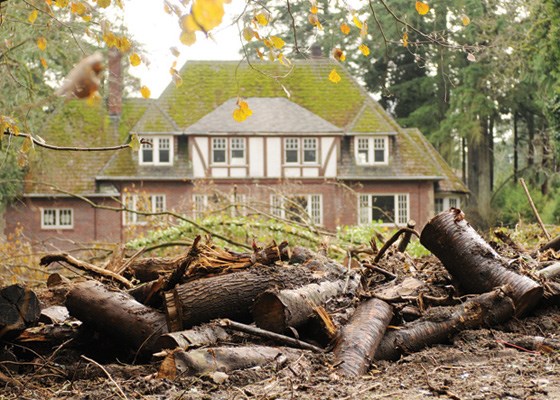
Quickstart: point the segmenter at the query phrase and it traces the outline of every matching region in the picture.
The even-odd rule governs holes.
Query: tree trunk
[[[470,200],[471,204],[475,207],[485,225],[491,220],[491,198],[492,160],[491,145],[490,141],[493,140],[492,134],[489,130],[488,121],[484,120],[479,120],[479,135],[476,137],[470,137],[467,139],[468,147],[468,187],[471,192]]]
[[[33,291],[18,284],[5,287],[0,290],[0,339],[10,339],[15,337],[28,327],[33,326],[38,322],[40,315],[40,305],[36,295]]]
[[[71,315],[94,328],[98,331],[111,337],[117,341],[129,347],[134,351],[144,354],[151,354],[155,348],[154,344],[160,335],[167,332],[165,315],[138,302],[128,294],[118,291],[111,290],[105,286],[95,281],[87,281],[76,284],[67,296],[66,305]]]
[[[344,327],[341,337],[334,348],[335,364],[339,364],[338,370],[344,375],[348,377],[358,377],[366,373],[388,325],[392,317],[392,307],[386,302],[376,299],[369,299],[359,305],[349,323]]]
[[[452,307],[434,307],[422,318],[406,325],[401,329],[388,331],[383,338],[375,354],[375,360],[396,360],[402,355],[418,351],[425,347],[438,343],[445,343],[453,335],[462,330],[485,326],[489,327],[506,321],[512,317],[514,312],[513,300],[501,289],[497,289],[491,292],[480,295],[458,306]]]
[[[481,293],[488,292],[499,286],[510,285],[516,308],[516,316],[524,315],[536,305],[543,295],[543,288],[528,277],[516,273],[508,269],[508,260],[502,257],[491,247],[484,240],[468,223],[464,218],[464,214],[460,210],[452,209],[443,212],[434,217],[423,229],[420,240],[423,245],[441,260],[444,266],[458,282],[465,293]]]
[[[328,300],[344,293],[354,293],[360,285],[360,276],[356,274],[349,279],[348,284],[345,280],[331,281],[325,281],[318,284],[314,283],[295,289],[285,289],[278,292],[269,291],[259,295],[255,302],[252,313],[255,321],[258,327],[274,332],[283,333],[290,327],[296,328],[304,324],[315,314],[314,307],[324,304]]]
[[[514,112],[513,119],[513,182],[517,182],[518,178],[519,166],[519,141],[518,122],[519,116],[517,112]]]
[[[177,324],[185,329],[218,318],[228,318],[242,322],[252,321],[251,308],[256,297],[262,293],[274,287],[282,288],[297,286],[309,283],[312,279],[312,274],[303,268],[280,267],[276,268],[261,266],[250,270],[196,280],[178,286],[166,295],[166,311],[171,320],[175,319],[169,315],[173,313],[173,306],[181,307],[177,315],[182,320]]]

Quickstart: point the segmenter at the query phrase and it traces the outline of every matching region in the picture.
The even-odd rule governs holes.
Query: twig
[[[117,383],[112,377],[106,369],[101,365],[92,359],[89,358],[81,354],[81,358],[95,365],[101,369],[115,386],[117,389],[120,397],[126,400],[128,400],[128,398]]]
[[[187,257],[173,272],[163,285],[162,290],[164,291],[168,291],[172,289],[179,283],[186,271],[193,261],[197,259],[200,252],[198,248],[198,244],[202,236],[198,235],[195,239],[191,247],[188,252]]]
[[[398,245],[398,251],[400,252],[404,252],[410,242],[412,234],[411,232],[405,232],[405,233],[402,238]],[[407,228],[414,230],[417,221],[410,219],[407,224]]]
[[[318,347],[294,338],[268,331],[263,329],[240,323],[227,319],[223,319],[219,321],[219,326],[230,328],[230,329],[247,333],[257,336],[273,340],[281,343],[299,348],[313,351],[319,353],[325,353],[324,349]]]
[[[397,241],[401,234],[406,233],[408,233],[413,234],[419,238],[420,236],[418,232],[413,229],[407,228],[401,228],[387,241],[379,251],[379,252],[376,256],[373,261],[373,263],[377,263],[382,258],[384,254],[387,250],[393,243]]]
[[[56,254],[50,254],[42,257],[40,261],[40,265],[46,266],[54,262],[58,262],[63,261],[70,265],[82,270],[88,271],[106,278],[110,278],[116,280],[128,289],[131,289],[133,286],[131,282],[125,278],[111,271],[101,268],[89,263],[79,260],[68,254],[64,253],[60,253]]]
[[[546,237],[548,241],[552,240],[550,235],[547,231],[538,212],[529,192],[529,191],[523,178],[520,178],[519,181],[523,188],[528,199],[530,205],[536,218],[538,223]]]

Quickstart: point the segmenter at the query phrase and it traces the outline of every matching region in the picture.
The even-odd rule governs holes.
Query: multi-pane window
[[[357,137],[355,149],[357,164],[363,165],[388,164],[388,137]]]
[[[306,163],[315,164],[319,162],[318,151],[318,138],[286,138],[284,141],[284,156],[286,164],[297,164]]]
[[[124,221],[125,225],[134,225],[145,224],[149,215],[145,215],[141,213],[156,213],[166,211],[166,199],[165,195],[133,194],[128,194],[124,196],[123,203],[125,207],[132,211],[124,213]]]
[[[365,194],[359,196],[359,224],[367,224],[371,222],[380,222],[384,224],[395,224],[402,225],[407,223],[409,219],[409,198],[408,194],[376,195]]]
[[[459,198],[455,197],[439,197],[435,198],[435,204],[434,208],[436,214],[453,207],[455,208],[459,208],[460,207],[460,203]]]
[[[139,151],[139,163],[142,165],[171,165],[173,157],[172,138],[170,137],[144,137],[142,140],[142,144]]]
[[[41,229],[73,229],[73,210],[69,208],[43,208],[41,211]]]
[[[212,164],[218,164],[243,165],[246,163],[245,138],[212,138]]]
[[[302,222],[306,220],[310,221],[314,224],[318,225],[322,225],[322,195],[297,195],[289,196],[271,195],[271,211],[273,215],[290,220],[298,222]]]

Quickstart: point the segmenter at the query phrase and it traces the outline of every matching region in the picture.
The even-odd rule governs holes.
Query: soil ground
[[[512,346],[521,338],[542,337],[555,340],[560,329],[560,309],[554,305],[542,305],[525,318],[511,320],[507,323],[490,329],[466,330],[451,338],[449,343],[431,347],[417,353],[407,355],[396,362],[382,361],[374,362],[368,374],[358,379],[343,379],[334,372],[331,354],[319,355],[304,351],[298,361],[290,364],[274,365],[200,377],[182,376],[172,380],[156,378],[159,363],[136,365],[121,362],[117,359],[97,362],[81,358],[78,350],[61,347],[49,354],[33,357],[26,362],[8,363],[0,361],[0,399],[263,399],[412,399],[560,399],[560,352],[545,347],[537,351]],[[422,270],[427,271],[432,269],[429,261]]]

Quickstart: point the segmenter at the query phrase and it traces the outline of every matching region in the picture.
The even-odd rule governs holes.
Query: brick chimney
[[[113,47],[109,49],[108,58],[108,85],[109,87],[107,101],[107,107],[110,117],[119,117],[122,110],[122,89],[123,84],[122,69],[122,53],[116,48]]]

